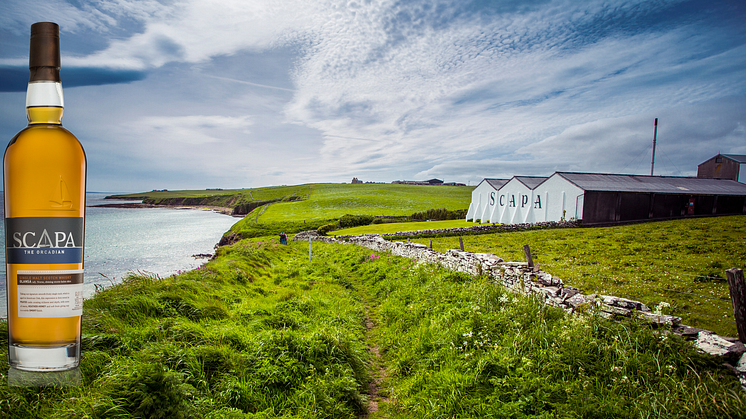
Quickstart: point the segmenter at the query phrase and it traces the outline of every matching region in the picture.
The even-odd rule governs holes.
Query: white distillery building
[[[478,184],[472,192],[472,199],[466,217],[467,220],[485,220],[492,216],[492,211],[494,210],[498,192],[510,179],[500,179],[486,178]]]
[[[467,220],[496,223],[510,224],[581,219],[585,225],[604,224],[655,219],[678,218],[692,216],[746,214],[746,185],[732,180],[677,177],[557,172],[549,177],[516,176],[505,183],[484,181],[473,191]]]

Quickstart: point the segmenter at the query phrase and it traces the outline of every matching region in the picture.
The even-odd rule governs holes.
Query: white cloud
[[[214,115],[190,115],[188,116],[166,117],[161,116],[153,117],[146,117],[134,122],[136,132],[148,141],[165,145],[169,147],[176,146],[198,145],[222,142],[227,135],[244,135],[250,133],[249,127],[254,124],[249,116],[235,117],[230,117]]]
[[[712,26],[704,12],[676,20],[678,1],[607,1],[485,2],[486,11],[473,10],[481,4],[456,1],[332,0],[186,0],[175,2],[112,0],[65,7],[66,13],[77,10],[78,29],[91,28],[111,35],[110,46],[87,56],[69,57],[65,65],[127,68],[160,74],[187,67],[208,67],[210,62],[251,52],[260,59],[266,51],[290,50],[294,59],[286,70],[291,81],[245,76],[240,71],[203,73],[213,81],[194,85],[211,94],[215,79],[243,87],[224,91],[223,121],[204,109],[183,111],[191,117],[164,116],[161,110],[127,121],[143,140],[134,142],[148,150],[159,145],[158,153],[138,156],[148,161],[165,156],[171,170],[178,171],[179,161],[218,174],[221,165],[203,161],[209,156],[224,160],[267,179],[268,173],[295,173],[301,181],[347,179],[351,173],[386,173],[392,177],[443,177],[439,171],[457,177],[484,170],[484,175],[549,173],[553,170],[623,170],[627,161],[645,153],[653,117],[659,116],[667,129],[680,127],[676,142],[688,144],[691,152],[661,149],[690,164],[695,153],[708,153],[718,143],[736,150],[744,139],[742,116],[727,109],[726,103],[742,104],[746,91],[746,44],[743,33]],[[263,136],[286,130],[290,123],[314,133],[314,140],[283,135],[285,159],[296,163],[286,170],[273,170],[264,156],[247,163],[235,156],[254,156],[257,152],[278,150],[261,144]],[[730,129],[715,129],[708,119],[721,110]],[[193,96],[183,95],[173,106],[192,107]],[[136,29],[127,36],[119,36],[120,26],[135,22]],[[245,105],[271,96],[264,109]],[[246,61],[246,69],[262,66],[262,61]],[[261,145],[249,152],[246,141]],[[244,119],[234,116],[243,112],[253,116]],[[656,23],[673,15],[671,22]]]

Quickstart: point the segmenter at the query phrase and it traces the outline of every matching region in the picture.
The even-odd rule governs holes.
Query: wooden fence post
[[[431,251],[433,248],[433,243],[432,239],[429,239],[429,247]]]
[[[534,267],[534,263],[532,258],[531,253],[529,246],[530,245],[524,245],[523,250],[524,248],[524,253],[526,258],[527,264],[528,262],[528,267],[532,268]]]
[[[460,249],[463,253],[464,250],[464,247],[463,240],[462,236],[459,236]]]
[[[728,285],[733,306],[735,321],[739,339],[742,343],[746,343],[746,283],[744,279],[743,270],[734,268],[726,271]]]

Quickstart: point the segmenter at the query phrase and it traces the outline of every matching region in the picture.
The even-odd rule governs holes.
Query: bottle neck
[[[61,83],[57,81],[42,80],[29,82],[26,101],[27,117],[30,124],[61,124],[61,120],[64,112],[64,100],[62,90]]]

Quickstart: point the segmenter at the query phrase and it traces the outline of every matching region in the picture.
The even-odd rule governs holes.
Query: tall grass
[[[494,417],[618,417],[717,418],[744,417],[746,398],[734,376],[713,357],[700,354],[680,338],[651,330],[647,325],[631,321],[613,322],[592,315],[572,316],[527,297],[510,294],[494,282],[353,246],[313,243],[313,259],[309,263],[306,243],[241,242],[219,249],[216,258],[199,269],[166,278],[134,275],[84,302],[82,386],[70,388],[28,388],[0,386],[0,418],[64,417],[177,418],[352,418],[365,416],[368,386],[375,375],[385,377],[377,385],[382,402],[373,417],[420,418],[451,417],[473,418]],[[7,340],[4,332],[0,342],[0,382],[5,382]],[[373,346],[379,348],[383,359],[373,363]],[[372,373],[382,367],[384,374]]]
[[[47,389],[0,387],[0,417],[174,417],[353,417],[365,409],[361,390],[369,378],[366,366],[367,354],[363,340],[363,309],[341,278],[322,263],[303,264],[303,255],[286,247],[266,243],[242,243],[219,249],[217,259],[199,269],[168,278],[132,275],[118,285],[104,290],[85,302],[82,374],[84,386],[77,388]],[[0,374],[5,382],[7,340],[3,334]]]
[[[652,417],[681,418],[713,418],[744,417],[746,399],[733,375],[721,367],[718,360],[698,353],[692,345],[675,336],[653,330],[648,325],[632,321],[613,322],[594,315],[569,315],[532,298],[513,295],[492,281],[413,262],[398,267],[388,259],[375,258],[359,264],[354,268],[378,304],[374,313],[380,328],[377,340],[389,367],[388,396],[391,400],[381,417],[437,418],[454,417],[556,417],[629,418]]]

